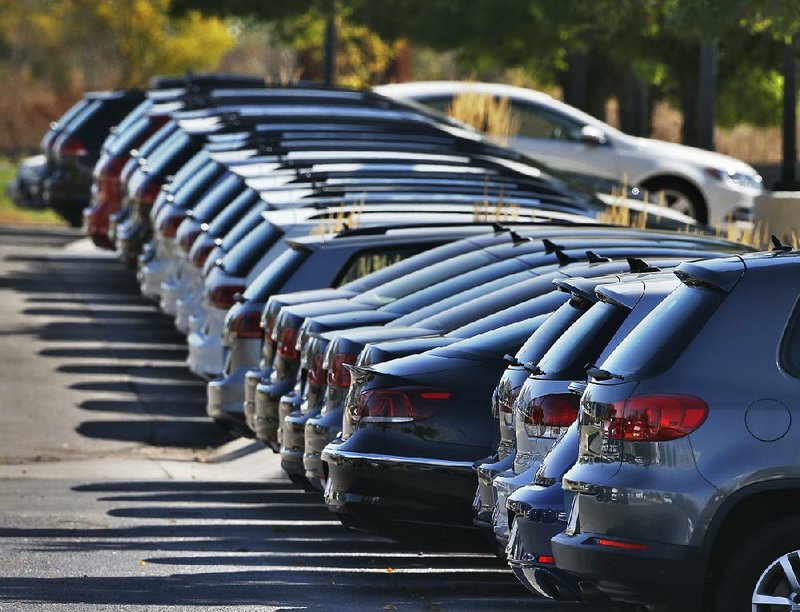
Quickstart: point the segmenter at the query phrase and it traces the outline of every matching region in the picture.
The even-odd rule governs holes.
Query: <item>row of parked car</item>
[[[189,369],[207,380],[207,414],[233,433],[253,437],[278,454],[291,482],[320,495],[344,525],[408,541],[474,541],[491,547],[530,591],[540,597],[607,604],[653,604],[720,609],[792,609],[800,599],[792,395],[800,368],[800,285],[791,278],[800,258],[777,239],[771,252],[758,253],[702,230],[680,231],[693,221],[674,209],[642,202],[634,190],[614,202],[641,218],[636,230],[597,222],[609,202],[584,187],[611,189],[606,181],[556,177],[539,163],[421,105],[374,92],[304,86],[274,87],[219,74],[187,78],[178,86],[150,90],[107,137],[94,170],[92,205],[84,213],[87,234],[136,268],[143,295],[155,301],[187,337]]]

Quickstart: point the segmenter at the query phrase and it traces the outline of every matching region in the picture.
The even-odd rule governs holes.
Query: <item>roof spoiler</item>
[[[703,262],[684,262],[677,267],[674,272],[685,286],[698,286],[728,293],[734,288],[744,274],[746,267],[741,257],[734,256],[728,258]]]

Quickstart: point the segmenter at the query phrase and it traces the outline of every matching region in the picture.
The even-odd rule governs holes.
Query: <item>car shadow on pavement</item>
[[[335,609],[381,609],[390,605],[424,609],[503,609],[530,605],[532,600],[500,560],[490,554],[433,547],[420,548],[344,528],[324,506],[319,494],[292,489],[285,481],[251,482],[142,481],[87,484],[73,487],[74,494],[95,496],[94,503],[108,506],[109,526],[66,528],[0,528],[0,545],[46,553],[56,563],[56,555],[70,555],[75,559],[115,554],[115,572],[129,575],[41,578],[14,577],[3,579],[0,600],[61,604],[242,606],[259,605]]]
[[[217,447],[231,440],[230,435],[215,425],[205,414],[205,382],[192,375],[185,366],[186,340],[175,328],[172,320],[159,312],[155,304],[142,297],[133,273],[127,270],[110,254],[92,251],[73,254],[66,250],[44,255],[11,255],[4,257],[14,268],[0,280],[0,288],[11,288],[22,294],[28,333],[33,333],[40,342],[39,355],[57,360],[61,384],[85,397],[77,402],[77,407],[100,419],[86,419],[74,429],[87,438],[139,443],[180,448],[202,448]]]

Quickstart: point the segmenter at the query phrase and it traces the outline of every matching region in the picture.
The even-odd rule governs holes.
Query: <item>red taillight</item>
[[[524,409],[523,417],[526,434],[532,438],[556,438],[561,434],[563,429],[569,427],[576,419],[578,414],[580,396],[570,393],[552,394],[537,397],[531,400]]]
[[[411,389],[378,389],[366,391],[360,394],[358,399],[350,411],[353,423],[397,423],[419,421],[430,417],[444,406],[443,402],[452,398],[451,392],[429,391],[423,391]]]
[[[234,296],[239,293],[245,290],[245,287],[241,285],[224,285],[214,288],[209,295],[209,300],[212,305],[218,308],[227,309],[233,306],[235,302]]]
[[[555,560],[553,556],[541,555],[536,558],[536,562],[538,563],[545,564],[555,564]]]
[[[643,544],[619,541],[615,540],[605,539],[596,539],[595,541],[598,545],[622,549],[631,550],[643,550],[647,549],[647,546]]]
[[[136,194],[135,198],[141,206],[152,206],[156,199],[161,189],[162,185],[159,183],[148,181],[143,184]]]
[[[609,439],[616,440],[650,442],[668,441],[683,437],[698,428],[705,420],[708,414],[708,406],[704,401],[696,397],[687,395],[670,395],[665,394],[632,397],[623,402],[615,402],[608,412],[607,435]]]
[[[60,145],[58,151],[60,155],[67,156],[83,156],[88,154],[88,151],[83,141],[79,138],[75,136],[68,136]]]
[[[351,380],[349,371],[344,365],[355,365],[357,358],[357,354],[340,354],[335,355],[332,361],[329,365],[327,377],[327,384],[333,387],[346,388],[350,386]]]
[[[253,339],[260,338],[262,334],[262,329],[260,325],[261,316],[259,312],[245,312],[234,319],[230,322],[229,327],[238,338]]]
[[[194,248],[192,255],[192,262],[195,266],[199,268],[203,268],[207,260],[209,255],[214,248],[213,244],[209,245],[206,245],[199,247]]]
[[[158,228],[160,233],[167,238],[173,238],[176,236],[178,228],[185,218],[185,212],[177,212],[165,216],[161,221]]]
[[[99,179],[119,178],[122,170],[129,158],[128,156],[115,156],[104,158],[102,162],[98,165],[95,177]]]
[[[189,253],[193,245],[197,238],[201,235],[202,231],[198,228],[191,231],[186,232],[181,235],[179,242],[180,247],[186,252]]]
[[[298,359],[298,351],[296,345],[298,329],[297,328],[289,327],[284,327],[281,331],[278,341],[277,348],[278,355],[284,359],[294,361]]]

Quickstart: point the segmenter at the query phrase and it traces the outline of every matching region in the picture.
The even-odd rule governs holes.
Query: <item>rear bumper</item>
[[[608,536],[590,533],[578,533],[572,537],[561,531],[551,542],[557,567],[593,585],[612,599],[641,604],[660,604],[696,606],[702,604],[707,565],[707,557],[703,549],[694,546],[674,545],[650,542],[640,542],[648,547],[644,550],[624,550],[601,545],[597,541]]]
[[[478,483],[473,503],[473,524],[483,529],[489,534],[493,534],[492,519],[493,513],[496,503],[496,492],[493,486],[493,481],[496,476],[513,467],[514,453],[511,453],[501,460],[481,462],[475,467]]]
[[[326,477],[322,453],[326,446],[333,441],[342,429],[343,408],[328,411],[323,415],[316,416],[308,420],[305,426],[305,445],[303,457],[303,463],[306,477],[312,485],[324,488]]]
[[[244,371],[235,371],[228,377],[212,380],[207,385],[207,415],[216,420],[244,422],[244,416],[242,400],[244,375]]]
[[[274,449],[280,449],[278,438],[279,420],[279,404],[283,395],[291,390],[295,383],[294,379],[287,378],[275,382],[267,381],[257,385],[255,397],[255,410],[254,419],[256,436]]]
[[[316,416],[317,410],[302,414],[299,410],[295,410],[282,418],[281,449],[281,466],[288,473],[304,476],[305,470],[303,463],[303,456],[305,445],[305,425],[309,418]],[[281,401],[282,407],[285,401]]]
[[[376,525],[376,530],[383,531],[381,523],[412,523],[417,524],[472,527],[470,503],[477,484],[471,461],[454,461],[358,452],[344,448],[334,443],[329,445],[322,454],[322,460],[327,463],[329,472],[325,495],[326,505],[334,512],[358,517],[360,523]]]

